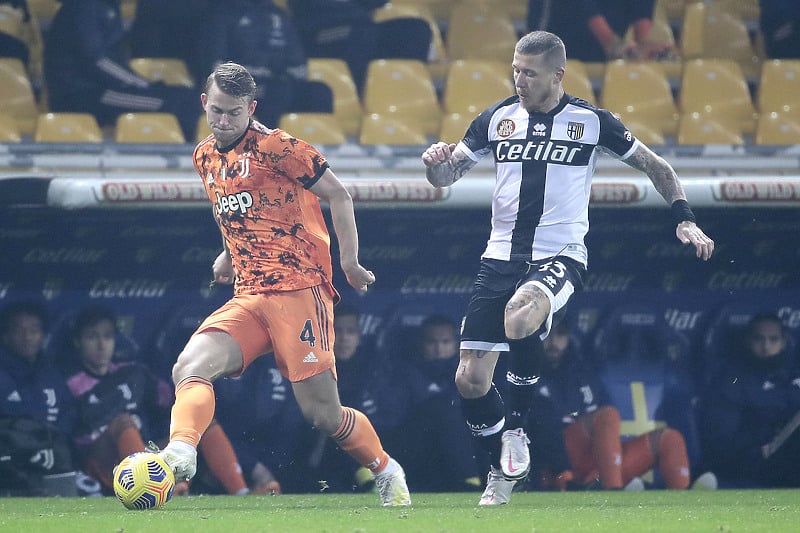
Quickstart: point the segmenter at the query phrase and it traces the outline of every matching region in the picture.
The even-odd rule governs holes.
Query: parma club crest
[[[583,137],[584,129],[584,123],[578,122],[573,122],[568,122],[566,132],[568,137],[573,140],[578,140]]]

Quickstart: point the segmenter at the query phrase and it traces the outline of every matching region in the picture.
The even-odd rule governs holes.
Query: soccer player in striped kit
[[[490,152],[495,160],[496,181],[492,199],[492,227],[462,327],[459,365],[455,377],[469,428],[489,455],[491,467],[480,505],[508,504],[514,484],[526,476],[530,468],[529,440],[522,427],[530,407],[544,337],[561,317],[572,294],[581,289],[588,258],[584,237],[588,231],[588,207],[597,153],[602,150],[645,173],[671,207],[677,239],[694,247],[697,258],[709,260],[715,243],[695,224],[695,219],[677,175],[671,165],[638,140],[613,114],[565,93],[561,85],[566,66],[566,50],[559,36],[538,30],[523,36],[516,45],[512,64],[516,94],[488,108],[474,120],[459,144],[433,143],[422,155],[428,181],[435,187],[451,186]],[[507,379],[510,389],[505,403],[491,380],[501,352],[510,352]]]

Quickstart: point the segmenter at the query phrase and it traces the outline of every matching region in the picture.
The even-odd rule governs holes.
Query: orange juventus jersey
[[[336,296],[332,286],[332,264],[330,252],[330,236],[323,217],[318,197],[307,189],[315,184],[328,167],[325,157],[309,144],[278,129],[271,130],[252,120],[247,131],[238,143],[225,151],[219,151],[212,135],[196,145],[193,157],[194,166],[202,178],[220,228],[231,254],[236,277],[234,294],[253,294],[271,291],[288,291],[323,284]]]

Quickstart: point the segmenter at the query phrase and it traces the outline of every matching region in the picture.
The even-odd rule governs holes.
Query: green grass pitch
[[[709,491],[583,492],[551,493],[522,492],[514,494],[512,504],[489,508],[477,506],[478,494],[412,494],[413,504],[410,508],[381,508],[375,494],[337,494],[258,496],[198,496],[176,497],[162,509],[151,511],[127,511],[115,498],[0,498],[0,532],[119,533],[155,532],[228,533],[251,532],[455,532],[505,533],[510,532],[731,532],[800,532],[800,490],[721,490]]]

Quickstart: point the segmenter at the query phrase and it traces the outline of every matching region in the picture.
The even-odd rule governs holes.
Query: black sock
[[[543,343],[535,333],[534,335],[518,340],[509,340],[510,352],[508,371],[506,377],[508,384],[507,408],[505,429],[514,429],[524,427],[533,399],[533,386],[538,381],[540,360],[543,355]]]
[[[499,466],[501,443],[500,439],[503,427],[503,417],[504,407],[503,400],[493,383],[488,393],[482,397],[471,399],[462,398],[462,408],[473,436],[480,447],[488,453],[491,465]]]

